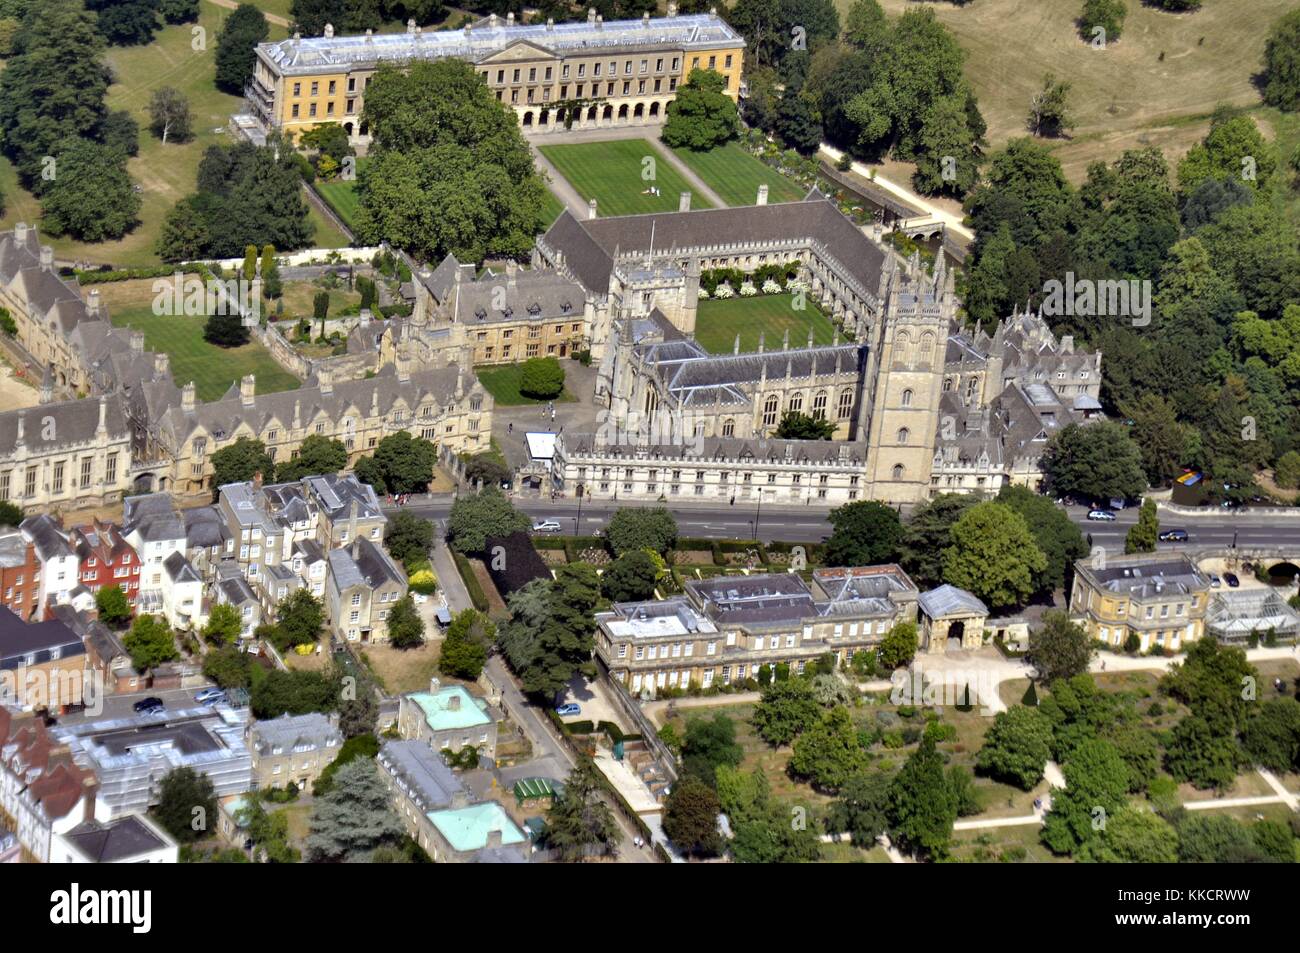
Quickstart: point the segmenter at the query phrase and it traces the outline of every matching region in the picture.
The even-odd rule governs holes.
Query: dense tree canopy
[[[1037,545],[1023,516],[1005,504],[991,501],[977,504],[966,511],[953,525],[951,531],[952,544],[943,553],[944,580],[951,584],[970,591],[995,610],[1022,605],[1036,589],[1036,582],[1047,568],[1047,560]]]
[[[675,98],[666,109],[667,120],[662,133],[662,140],[672,147],[684,147],[699,151],[707,151],[735,137],[739,130],[739,118],[735,101],[724,91],[722,75],[710,70],[692,69],[685,84],[679,86]]]
[[[859,566],[891,562],[895,557],[904,532],[897,513],[893,508],[873,500],[863,500],[845,504],[832,510],[827,518],[833,530],[824,547],[823,558],[828,566]]]

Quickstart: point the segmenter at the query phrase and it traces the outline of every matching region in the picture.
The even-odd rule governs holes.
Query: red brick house
[[[0,603],[26,622],[32,617],[39,605],[41,563],[37,557],[34,545],[20,531],[14,530],[0,534]]]
[[[79,582],[95,594],[102,588],[116,584],[122,588],[133,609],[136,605],[140,583],[140,561],[135,549],[128,543],[115,524],[102,522],[97,519],[92,523],[74,528],[70,534],[70,541],[78,557]]]

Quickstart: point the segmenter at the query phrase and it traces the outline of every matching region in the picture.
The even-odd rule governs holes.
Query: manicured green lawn
[[[522,363],[510,365],[488,365],[475,368],[475,372],[483,385],[493,396],[496,403],[502,406],[516,406],[547,403],[547,401],[524,396],[519,389],[522,376]],[[555,402],[572,402],[577,399],[566,389]],[[561,366],[566,362],[562,359]]]
[[[764,334],[766,349],[780,348],[785,331],[789,330],[791,346],[806,347],[809,328],[813,331],[815,343],[821,345],[832,344],[835,329],[830,320],[809,300],[805,300],[805,307],[801,312],[794,309],[791,294],[761,295],[751,298],[711,299],[699,301],[695,332],[697,341],[709,352],[719,354],[732,353],[736,334],[740,335],[742,352],[757,352],[760,333]]]
[[[129,281],[103,284],[96,286],[114,325],[144,331],[146,349],[168,354],[173,378],[179,386],[191,380],[195,381],[198,400],[210,401],[219,398],[244,375],[251,373],[256,376],[258,393],[264,393],[295,389],[301,385],[298,379],[281,368],[261,345],[255,342],[236,348],[220,348],[205,341],[202,335],[205,320],[201,317],[154,315],[151,305],[154,296],[149,281]]]
[[[560,216],[564,210],[564,204],[554,193],[547,189],[544,194],[543,216],[546,229]]]
[[[359,203],[355,179],[347,180],[340,178],[329,183],[318,179],[314,187],[326,202],[349,228],[354,228],[354,219]],[[357,161],[355,172],[359,174],[369,160],[360,157]]]
[[[698,152],[685,148],[674,149],[674,154],[680,159],[730,206],[754,205],[756,201],[758,188],[762,183],[769,186],[769,203],[796,201],[805,194],[798,185],[748,153],[737,143],[732,142],[705,152]]]
[[[599,216],[609,216],[674,211],[679,207],[680,192],[693,190],[653,143],[644,139],[542,146],[540,150],[585,200],[597,199]],[[692,208],[708,208],[712,205],[702,195],[692,195]],[[659,195],[645,194],[651,186],[659,189]]]

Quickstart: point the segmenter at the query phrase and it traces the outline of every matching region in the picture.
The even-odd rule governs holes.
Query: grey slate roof
[[[121,397],[113,395],[99,399],[84,399],[51,403],[25,409],[0,412],[0,454],[11,454],[17,445],[20,420],[22,424],[24,444],[36,453],[50,452],[60,448],[89,443],[95,439],[100,423],[102,402],[105,429],[110,441],[128,439],[130,432]],[[54,427],[45,426],[46,418],[52,418]]]
[[[172,552],[163,563],[165,570],[172,581],[178,583],[201,581],[201,577],[181,552]]]
[[[62,836],[93,863],[121,862],[167,846],[167,842],[136,815],[127,815],[107,823],[94,820],[83,822]]]
[[[332,522],[350,515],[352,505],[356,505],[358,518],[370,520],[384,517],[382,507],[373,486],[358,480],[354,474],[328,475],[307,477],[303,481],[312,500]]]
[[[944,584],[920,594],[918,601],[923,611],[931,618],[941,618],[953,614],[975,613],[986,617],[989,613],[989,609],[980,599],[970,592],[948,584]]]
[[[767,624],[790,624],[816,615],[812,594],[799,575],[785,573],[719,577],[713,579],[686,582],[686,588],[707,615],[718,624],[762,625]]]
[[[830,467],[860,467],[864,462],[860,444],[821,440],[802,440],[771,438],[692,437],[675,444],[626,443],[614,444],[597,443],[597,435],[584,433],[564,433],[557,439],[566,455],[579,457],[600,456],[639,458],[643,452],[649,461],[685,459],[704,465],[711,460],[797,465],[824,464]]]
[[[450,807],[455,796],[464,794],[463,785],[441,758],[426,742],[390,740],[384,743],[377,757],[378,763],[406,785],[405,792],[424,812]]]
[[[278,748],[288,752],[300,747],[324,748],[330,746],[341,746],[343,741],[341,732],[326,715],[318,713],[310,713],[296,716],[286,714],[274,719],[255,722],[250,729],[251,746],[264,755]]]
[[[30,539],[42,562],[54,558],[70,556],[75,552],[72,544],[55,518],[47,514],[39,514],[22,520],[20,527],[26,537]]]
[[[0,606],[0,669],[16,669],[23,663],[27,655],[34,655],[36,665],[50,660],[52,651],[57,649],[61,658],[85,654],[84,643],[79,635],[57,618],[25,623],[7,607]]]

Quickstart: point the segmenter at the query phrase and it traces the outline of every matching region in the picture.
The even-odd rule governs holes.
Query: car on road
[[[223,689],[210,687],[201,690],[194,695],[195,702],[205,705],[210,705],[225,701],[226,697]]]
[[[137,713],[152,714],[165,711],[165,703],[158,697],[150,696],[134,703],[133,710]]]
[[[1102,509],[1091,509],[1087,515],[1087,519],[1093,521],[1115,521],[1117,517],[1113,511]]]
[[[1161,530],[1158,535],[1158,540],[1162,542],[1186,542],[1189,538],[1188,534],[1185,530],[1179,529]]]
[[[1222,579],[1218,574],[1212,573],[1209,576],[1211,587],[1217,589],[1222,587]]]
[[[1238,588],[1240,585],[1240,578],[1234,573],[1230,572],[1226,572],[1222,575],[1224,580],[1230,588]]]
[[[561,527],[557,520],[545,520],[534,523],[532,527],[533,533],[542,533],[561,532]]]
[[[573,716],[581,714],[581,708],[579,704],[575,703],[568,703],[558,706],[555,710],[556,714],[560,716]]]

